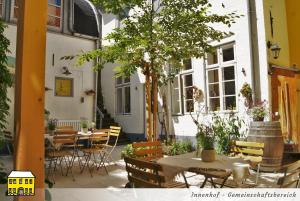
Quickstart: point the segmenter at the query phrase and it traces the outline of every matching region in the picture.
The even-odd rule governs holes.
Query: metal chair
[[[93,169],[94,165],[98,169],[103,166],[107,174],[109,174],[105,165],[106,153],[107,155],[106,147],[108,143],[109,137],[108,133],[93,133],[89,138],[90,148],[81,149],[84,155],[85,161],[81,170],[81,174],[84,171],[85,167],[88,167],[91,177],[93,177]],[[92,165],[90,165],[90,162],[92,162]]]
[[[53,164],[53,180],[55,183],[54,178],[54,174],[58,165],[60,167],[62,175],[64,175],[63,170],[63,162],[65,162],[67,170],[66,171],[66,177],[70,171],[71,172],[73,180],[75,180],[72,170],[74,162],[76,155],[76,149],[77,139],[75,135],[55,135],[54,137],[53,135],[52,149],[51,149],[46,152],[46,156],[49,162],[48,172],[46,178],[48,178],[52,168],[52,162]]]
[[[106,158],[105,162],[109,162],[109,159],[112,163],[114,161],[112,157],[112,154],[118,142],[119,136],[121,131],[121,127],[111,126],[110,127],[110,128],[108,132],[109,134],[109,140],[107,144],[105,145],[107,149],[105,150],[107,151]]]

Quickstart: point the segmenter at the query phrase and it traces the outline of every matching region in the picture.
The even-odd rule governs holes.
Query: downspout
[[[208,108],[208,94],[207,94],[209,90],[208,90],[207,86],[207,82],[206,67],[206,59],[204,55],[203,60],[203,67],[204,83],[204,90],[203,95],[204,93],[205,107],[205,113],[207,114],[209,109]]]
[[[255,103],[257,96],[257,87],[256,83],[255,64],[256,64],[255,60],[255,56],[256,52],[255,53],[255,48],[257,44],[254,40],[258,41],[257,40],[257,29],[255,29],[256,23],[256,11],[255,0],[248,0],[248,15],[249,33],[250,46],[251,68],[251,78],[252,92],[253,92],[252,96],[254,103]],[[255,38],[254,36],[256,36],[256,40]],[[257,59],[259,58],[257,57],[256,57]]]
[[[72,34],[74,34],[74,27],[73,29],[74,25],[74,0],[70,0],[69,3],[70,12],[69,13],[70,17],[69,15],[69,29]]]

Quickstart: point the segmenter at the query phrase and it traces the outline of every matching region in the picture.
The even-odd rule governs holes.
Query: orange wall
[[[292,65],[296,64],[299,69],[300,67],[300,11],[300,1],[298,0],[285,0],[286,2],[286,10],[288,29],[289,46],[290,52],[290,65]]]

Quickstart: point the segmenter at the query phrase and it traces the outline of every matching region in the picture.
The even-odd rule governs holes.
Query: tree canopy
[[[123,0],[92,0],[92,2],[101,7],[105,12],[117,14],[122,19],[121,26],[113,30],[105,39],[109,41],[111,45],[105,46],[100,49],[84,53],[78,57],[78,63],[81,64],[99,57],[100,61],[97,67],[101,69],[105,64],[110,62],[118,64],[117,71],[120,75],[128,76],[134,73],[140,67],[145,74],[146,68],[152,73],[162,74],[162,66],[167,63],[176,68],[181,68],[183,60],[191,58],[200,58],[207,52],[211,51],[212,48],[209,41],[220,40],[230,33],[214,29],[213,24],[223,24],[229,27],[234,23],[236,18],[240,17],[236,12],[232,12],[225,15],[211,12],[212,5],[206,0]]]

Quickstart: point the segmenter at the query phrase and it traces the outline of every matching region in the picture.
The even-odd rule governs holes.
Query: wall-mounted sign
[[[55,96],[69,97],[73,97],[73,78],[56,77],[55,78]]]

